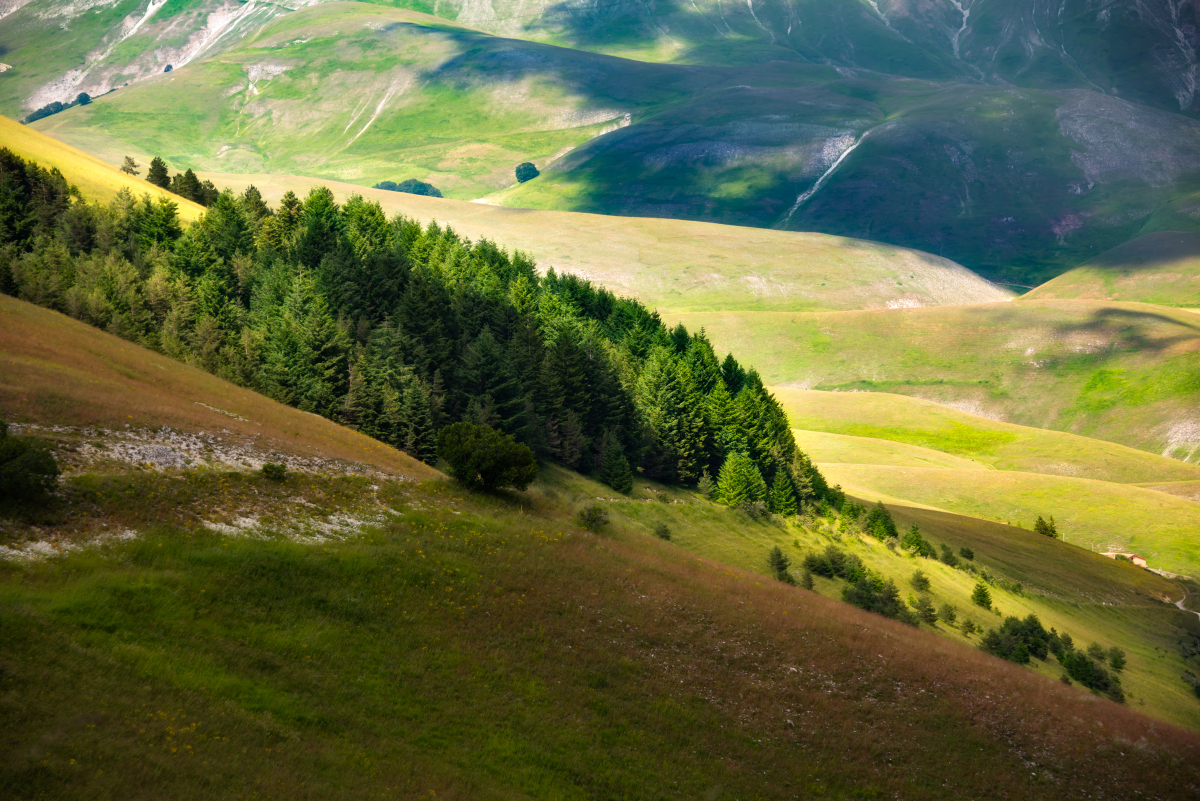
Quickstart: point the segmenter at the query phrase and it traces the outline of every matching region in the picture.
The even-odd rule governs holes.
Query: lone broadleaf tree
[[[515,170],[515,175],[519,183],[523,183],[537,177],[540,173],[533,163],[529,162],[525,162],[518,165]]]

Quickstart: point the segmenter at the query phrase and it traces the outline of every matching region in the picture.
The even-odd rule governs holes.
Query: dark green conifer
[[[620,493],[627,494],[632,491],[632,471],[623,451],[618,444],[614,443],[607,448],[600,470],[600,480]]]
[[[772,485],[770,499],[770,508],[773,513],[784,516],[794,516],[798,510],[792,483],[785,470],[777,470],[775,478]]]
[[[166,163],[161,158],[156,156],[151,161],[146,180],[150,183],[164,189],[170,189],[171,181]]]

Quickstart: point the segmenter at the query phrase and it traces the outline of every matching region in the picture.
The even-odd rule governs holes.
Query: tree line
[[[86,203],[56,170],[46,170],[0,148],[0,291],[59,311],[287,403],[358,429],[431,464],[438,460],[438,431],[458,421],[489,426],[528,446],[539,457],[597,475],[619,491],[629,491],[633,470],[667,483],[699,485],[727,504],[753,509],[759,504],[783,514],[838,496],[795,443],[785,413],[755,372],[728,355],[721,361],[703,331],[666,327],[656,313],[574,276],[538,272],[531,258],[484,240],[472,242],[446,226],[386,215],[378,204],[354,195],[339,205],[328,188],[316,187],[303,200],[289,191],[273,210],[253,186],[240,195],[219,191],[199,220],[184,229],[172,201],[123,192],[108,204]]]

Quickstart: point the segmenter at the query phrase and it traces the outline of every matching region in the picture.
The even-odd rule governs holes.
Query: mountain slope
[[[0,144],[24,159],[34,162],[46,168],[57,168],[71,184],[75,185],[86,200],[108,203],[123,189],[127,189],[139,198],[146,193],[157,198],[165,198],[176,204],[179,217],[185,222],[193,221],[203,213],[203,207],[191,201],[178,196],[135,176],[129,175],[94,156],[79,150],[5,117],[0,117]],[[140,171],[144,173],[149,166],[142,163]]]
[[[814,231],[881,241],[943,255],[991,278],[1029,286],[1134,237],[1156,207],[1200,187],[1200,122],[1086,89],[1032,89],[907,79],[794,60],[736,67],[647,63],[484,34],[427,15],[359,3],[316,5],[276,19],[221,53],[39,121],[37,128],[114,162],[126,153],[162,155],[177,165],[222,172],[294,173],[366,184],[413,177],[433,183],[449,198],[488,198],[505,205],[685,219]],[[526,160],[544,170],[538,179],[513,187],[513,167]]]
[[[1193,312],[1143,304],[1074,300],[1023,300],[1010,303],[924,309],[806,313],[734,311],[667,315],[669,323],[684,322],[689,330],[705,329],[717,349],[743,354],[771,385],[813,389],[888,392],[924,398],[1021,425],[1068,431],[1192,462],[1200,455],[1200,422],[1196,418],[1196,394],[1200,389],[1200,317]]]
[[[65,558],[0,564],[0,608],[9,647],[1,654],[10,746],[0,758],[0,779],[14,798],[48,795],[213,798],[251,791],[300,798],[455,795],[654,798],[675,795],[793,797],[799,785],[826,794],[912,793],[931,798],[1008,794],[1034,798],[1062,797],[1057,777],[1070,777],[1071,790],[1187,798],[1198,784],[1195,735],[963,646],[954,633],[938,637],[704,558],[645,536],[643,518],[668,521],[683,533],[767,542],[782,532],[686,493],[638,482],[638,500],[611,504],[615,522],[598,538],[572,524],[574,507],[602,490],[586,479],[551,468],[528,495],[477,496],[445,481],[405,482],[340,475],[337,469],[290,475],[282,486],[250,473],[135,469],[75,472],[57,503],[39,512],[41,537],[60,531]],[[1173,643],[1180,613],[1153,596],[1172,586],[1145,572],[1081,553],[1086,570],[1048,569],[1043,583],[1074,602],[1028,594],[1055,621],[1073,618],[1078,637],[1125,643],[1137,620],[1141,639],[1127,670],[1130,692],[1150,708],[1192,710],[1176,674],[1177,656],[1154,650]],[[1031,539],[1006,548],[1004,528],[929,518],[928,528],[973,543],[1001,574],[1035,570],[1055,543]],[[356,529],[308,539],[288,529],[300,516],[343,517],[360,506],[372,515]],[[103,523],[124,533],[86,547],[69,539],[71,530]],[[967,578],[929,566],[945,597],[956,597]],[[88,387],[68,382],[63,393],[85,401]],[[996,591],[1008,610],[1023,610],[1023,600]],[[662,492],[681,503],[646,503],[640,498]],[[34,340],[55,333],[33,319]],[[878,560],[885,547],[853,545]],[[698,514],[709,522],[693,530],[687,523]]]
[[[1072,298],[1132,301],[1179,307],[1200,307],[1200,233],[1174,231],[1147,234],[1115,248],[1040,286],[1022,297],[1030,299]]]

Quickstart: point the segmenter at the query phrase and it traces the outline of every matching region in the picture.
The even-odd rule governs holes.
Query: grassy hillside
[[[166,197],[177,204],[180,218],[186,222],[197,219],[204,210],[201,206],[164,190],[140,178],[123,173],[114,166],[55,139],[0,115],[0,144],[23,158],[47,168],[58,168],[70,183],[78,187],[82,196],[89,201],[109,202],[121,189],[128,189],[138,197],[147,193],[154,197]],[[140,172],[145,176],[149,162],[148,158],[140,167]]]
[[[995,420],[917,397],[879,392],[828,392],[777,387],[772,388],[816,461],[858,464],[933,465],[919,463],[922,458],[947,467],[1007,470],[1103,480],[1124,483],[1187,481],[1200,480],[1200,467],[1121,445],[1063,432],[1022,426]]]
[[[1143,235],[1105,253],[1027,293],[1022,299],[1073,298],[1130,301],[1189,308],[1200,306],[1200,233],[1171,231]]]
[[[1031,529],[1037,516],[1054,516],[1067,542],[1096,551],[1134,551],[1146,557],[1152,567],[1193,576],[1200,576],[1200,545],[1193,534],[1200,523],[1200,504],[1174,495],[1134,486],[1083,479],[1004,471],[963,471],[924,467],[859,464],[824,464],[823,473],[852,493],[875,501],[881,497],[907,500],[962,515],[1009,523]]]
[[[46,432],[75,467],[57,501],[4,525],[4,546],[31,555],[20,539],[52,540],[61,558],[0,562],[0,608],[5,630],[3,706],[10,746],[0,760],[0,780],[7,796],[230,797],[248,792],[297,798],[454,796],[791,797],[799,790],[836,796],[919,792],[922,797],[1009,795],[1062,797],[1057,777],[1070,776],[1072,792],[1188,797],[1197,783],[1197,736],[1138,714],[1141,708],[1194,727],[1200,704],[1183,693],[1177,610],[1155,599],[1176,589],[1150,574],[1066,548],[1054,554],[1090,560],[1067,569],[1045,550],[1058,544],[994,526],[921,518],[943,540],[976,544],[979,562],[1006,575],[1029,575],[1025,596],[996,595],[1003,610],[1046,609],[1046,621],[1070,627],[1080,640],[1128,645],[1130,708],[1121,708],[1056,681],[967,648],[955,631],[921,632],[762,577],[764,546],[773,541],[829,542],[836,532],[753,521],[684,493],[639,481],[631,500],[608,503],[614,519],[600,537],[578,530],[571,513],[604,490],[586,479],[551,468],[527,495],[481,496],[437,479],[420,483],[345,475],[338,467],[296,472],[279,485],[251,472],[86,465],[84,442],[119,443],[122,433],[67,427]],[[917,564],[866,540],[842,536],[844,545],[899,576]],[[924,561],[939,599],[959,600],[967,577]],[[58,371],[48,360],[16,386],[31,391]],[[684,549],[646,536],[656,522],[668,522]],[[692,555],[719,549],[751,572]],[[85,330],[100,361],[109,357],[104,333]],[[238,390],[217,385],[210,406]],[[87,385],[64,382],[64,391],[87,395]],[[300,431],[305,446],[324,446]]]
[[[1189,119],[1095,92],[1064,92],[911,79],[898,80],[819,63],[779,60],[739,67],[650,63],[486,34],[419,13],[359,3],[314,5],[276,19],[223,52],[37,122],[37,127],[107,159],[156,153],[180,165],[220,172],[293,173],[365,184],[415,177],[433,183],[448,197],[466,200],[487,196],[505,205],[806,230],[887,242],[943,255],[992,278],[1025,285],[1041,282],[1136,235],[1154,208],[1200,186],[1200,128]],[[514,187],[514,166],[533,160],[544,174]]]
[[[380,203],[387,213],[447,223],[467,237],[520,242],[544,270],[550,268],[582,276],[664,311],[821,308],[826,309],[884,308],[897,305],[927,306],[1006,300],[1011,294],[952,262],[924,253],[877,243],[812,233],[777,231],[677,220],[516,209],[365,188],[338,182],[284,175],[201,173],[201,177],[239,192],[254,184],[273,205],[289,189],[303,198],[314,185],[330,186],[340,201],[356,192]]]
[[[718,349],[735,351],[759,369],[769,384],[813,389],[881,391],[926,398],[1013,423],[1076,433],[1194,462],[1200,438],[1194,415],[1196,393],[1200,390],[1200,319],[1192,312],[1147,305],[1110,302],[1033,300],[977,306],[827,313],[723,312],[668,315],[670,322],[683,321],[691,331],[704,327]]]
[[[220,430],[240,447],[274,451],[302,458],[329,458],[370,465],[398,475],[424,479],[438,474],[404,453],[322,418],[284,405],[224,381],[200,369],[183,364],[58,313],[0,294],[0,406],[6,419],[25,424],[144,429],[166,426],[189,430]]]

